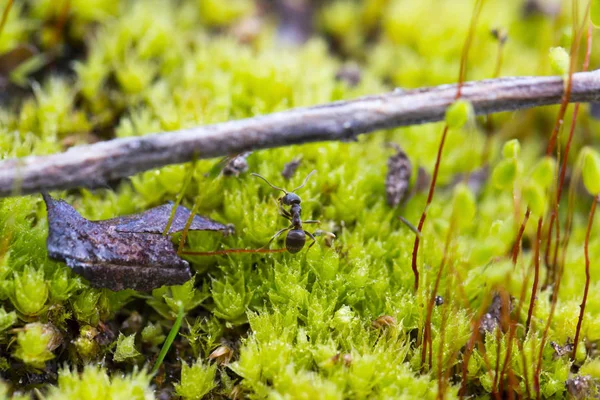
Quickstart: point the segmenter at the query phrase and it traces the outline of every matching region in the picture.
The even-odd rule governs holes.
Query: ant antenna
[[[302,188],[306,185],[307,182],[311,175],[313,175],[316,171],[317,170],[313,170],[307,175],[303,183],[298,187],[293,190],[292,189],[292,194],[293,193]]]
[[[284,189],[277,187],[271,184],[267,179],[260,175],[256,173],[251,173],[251,175],[255,176],[263,180],[270,186],[274,189],[282,191],[283,193],[288,194],[288,192]],[[302,187],[304,185],[303,183]],[[309,175],[310,177],[310,174]]]

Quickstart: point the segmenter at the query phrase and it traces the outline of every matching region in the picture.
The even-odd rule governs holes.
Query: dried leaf
[[[412,173],[412,165],[405,152],[396,144],[391,144],[396,150],[396,154],[395,154],[389,158],[387,163],[388,169],[385,182],[386,187],[387,203],[393,207],[397,206],[407,195],[410,182],[410,178]]]
[[[550,342],[550,346],[554,349],[553,359],[557,359],[562,357],[564,356],[568,356],[572,354],[574,348],[574,344],[569,336],[566,341],[564,347],[559,344],[553,341]]]
[[[585,375],[584,376],[576,375],[566,380],[565,386],[571,398],[576,399],[594,398],[593,393],[597,392],[597,387],[593,379],[589,376]]]
[[[354,63],[349,63],[342,66],[337,72],[335,76],[336,81],[341,81],[346,83],[350,87],[356,87],[361,81],[362,76],[362,72],[358,64]]]
[[[500,327],[500,325],[503,309],[502,298],[499,294],[495,294],[491,303],[485,315],[483,315],[479,329],[479,333],[483,334],[486,332],[494,332],[496,328]],[[512,299],[509,299],[509,312],[512,311],[513,306]]]
[[[43,196],[48,211],[49,233],[47,241],[48,254],[52,258],[64,262],[77,273],[88,279],[93,287],[107,288],[116,291],[129,288],[145,292],[164,285],[182,284],[191,278],[189,264],[178,256],[169,237],[161,235],[170,216],[173,204],[159,206],[142,213],[100,221],[91,221],[84,218],[69,204],[61,200],[55,200],[45,192]],[[227,230],[226,226],[204,217],[194,216],[190,229],[195,230]],[[182,231],[191,212],[183,206],[179,206],[169,233]]]
[[[211,353],[208,357],[209,360],[215,360],[218,365],[225,365],[229,364],[235,355],[238,350],[236,345],[225,340],[221,338],[221,343],[219,347],[218,347],[213,351]]]
[[[173,203],[170,203],[155,207],[140,214],[118,217],[112,219],[92,222],[105,225],[114,226],[116,230],[120,232],[137,233],[163,233],[172,211]],[[229,229],[226,226],[210,219],[199,215],[195,215],[190,226],[189,230],[218,231],[224,231]],[[176,210],[171,226],[168,233],[170,234],[183,231],[186,223],[190,216],[191,211],[183,206],[179,206]]]
[[[302,159],[301,157],[298,157],[285,164],[282,172],[282,176],[287,180],[291,179],[291,178],[295,173],[298,167],[300,166]]]

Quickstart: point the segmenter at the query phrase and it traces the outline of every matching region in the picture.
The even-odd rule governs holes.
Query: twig
[[[394,92],[305,108],[299,108],[263,116],[159,134],[119,139],[71,148],[66,152],[47,156],[36,156],[0,161],[0,197],[79,187],[104,187],[108,181],[129,176],[153,168],[190,161],[196,157],[202,159],[309,142],[354,140],[358,134],[389,128],[433,122],[443,120],[446,108],[455,100],[457,85],[443,85],[437,87]],[[513,77],[464,83],[461,97],[472,102],[477,115],[560,103],[564,86],[561,77]],[[600,71],[578,73],[573,76],[571,102],[589,102],[600,101]]]

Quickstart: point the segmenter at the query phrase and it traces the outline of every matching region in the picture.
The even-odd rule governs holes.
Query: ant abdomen
[[[306,242],[306,235],[304,231],[299,229],[293,229],[288,232],[285,243],[287,249],[291,254],[297,253],[302,250]]]

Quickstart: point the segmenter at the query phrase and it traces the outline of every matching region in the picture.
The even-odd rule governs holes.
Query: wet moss
[[[479,310],[496,290],[506,290],[520,310],[519,323],[524,324],[531,298],[530,265],[536,252],[526,244],[515,267],[510,261],[514,239],[528,204],[536,215],[552,210],[553,180],[543,153],[558,107],[494,115],[492,124],[478,118],[465,124],[469,111],[460,112],[447,137],[436,192],[421,239],[419,290],[414,294],[411,262],[414,234],[397,216],[416,224],[427,200],[425,190],[416,190],[396,209],[386,205],[385,172],[388,141],[401,144],[416,171],[432,172],[442,130],[441,123],[395,129],[358,137],[357,143],[320,143],[254,152],[247,158],[249,169],[278,186],[297,187],[313,168],[317,170],[301,191],[303,219],[321,219],[320,229],[336,233],[335,241],[320,236],[310,252],[189,257],[196,275],[188,284],[143,293],[95,289],[63,264],[48,260],[45,244],[47,225],[45,206],[38,195],[0,199],[0,369],[7,395],[30,395],[35,388],[50,398],[158,397],[159,392],[191,398],[210,396],[267,398],[413,398],[458,397],[466,348]],[[33,1],[26,7],[15,4],[0,38],[0,53],[24,43],[35,44],[43,54],[74,54],[65,67],[46,65],[29,77],[26,94],[4,104],[0,113],[0,159],[58,152],[76,143],[139,135],[241,118],[389,90],[455,82],[472,6],[472,1],[330,1],[315,11],[314,36],[300,47],[285,47],[277,41],[276,17],[253,1],[135,1],[81,0],[68,2],[64,26],[54,1]],[[502,383],[524,397],[536,391],[533,367],[542,355],[539,385],[542,398],[566,398],[571,371],[590,377],[590,394],[597,383],[600,322],[599,266],[591,264],[592,281],[582,331],[583,341],[574,362],[553,355],[548,342],[566,343],[575,333],[585,273],[583,247],[590,196],[578,190],[574,205],[573,229],[548,340],[540,353],[542,332],[550,313],[553,284],[540,289],[528,334],[519,325],[511,348],[508,333],[487,333],[466,366],[466,387],[469,395],[488,396],[497,389],[495,366],[509,351],[514,382]],[[274,204],[278,194],[248,173],[233,177],[212,174],[219,160],[202,160],[145,172],[94,191],[82,189],[53,193],[74,205],[87,219],[101,219],[138,212],[177,198],[191,172],[182,201],[189,209],[198,200],[199,213],[235,226],[235,235],[190,232],[187,246],[194,251],[262,247],[285,223]],[[551,75],[550,48],[570,46],[570,8],[565,6],[556,17],[523,14],[519,2],[488,0],[476,29],[467,69],[467,79],[487,79],[495,73],[498,42],[490,32],[493,27],[507,29],[501,75]],[[582,106],[569,169],[577,172],[576,154],[580,147],[597,144],[596,123]],[[181,305],[185,313],[182,329],[155,377],[143,371],[151,367]],[[432,310],[432,361],[422,364],[422,335],[430,295],[443,296],[444,302]],[[335,77],[348,58],[360,66],[360,80],[355,86]],[[259,32],[249,40],[236,37],[235,28],[248,18],[260,18]],[[487,164],[492,172],[477,191],[464,178]],[[225,363],[212,360],[208,355],[224,345],[234,353]],[[281,177],[285,164],[300,157],[302,162],[288,181]],[[592,260],[600,255],[596,223],[589,242]],[[447,263],[436,294],[431,292],[443,258]],[[525,243],[535,242],[535,223],[525,227]],[[566,200],[559,209],[559,220],[565,224]]]

